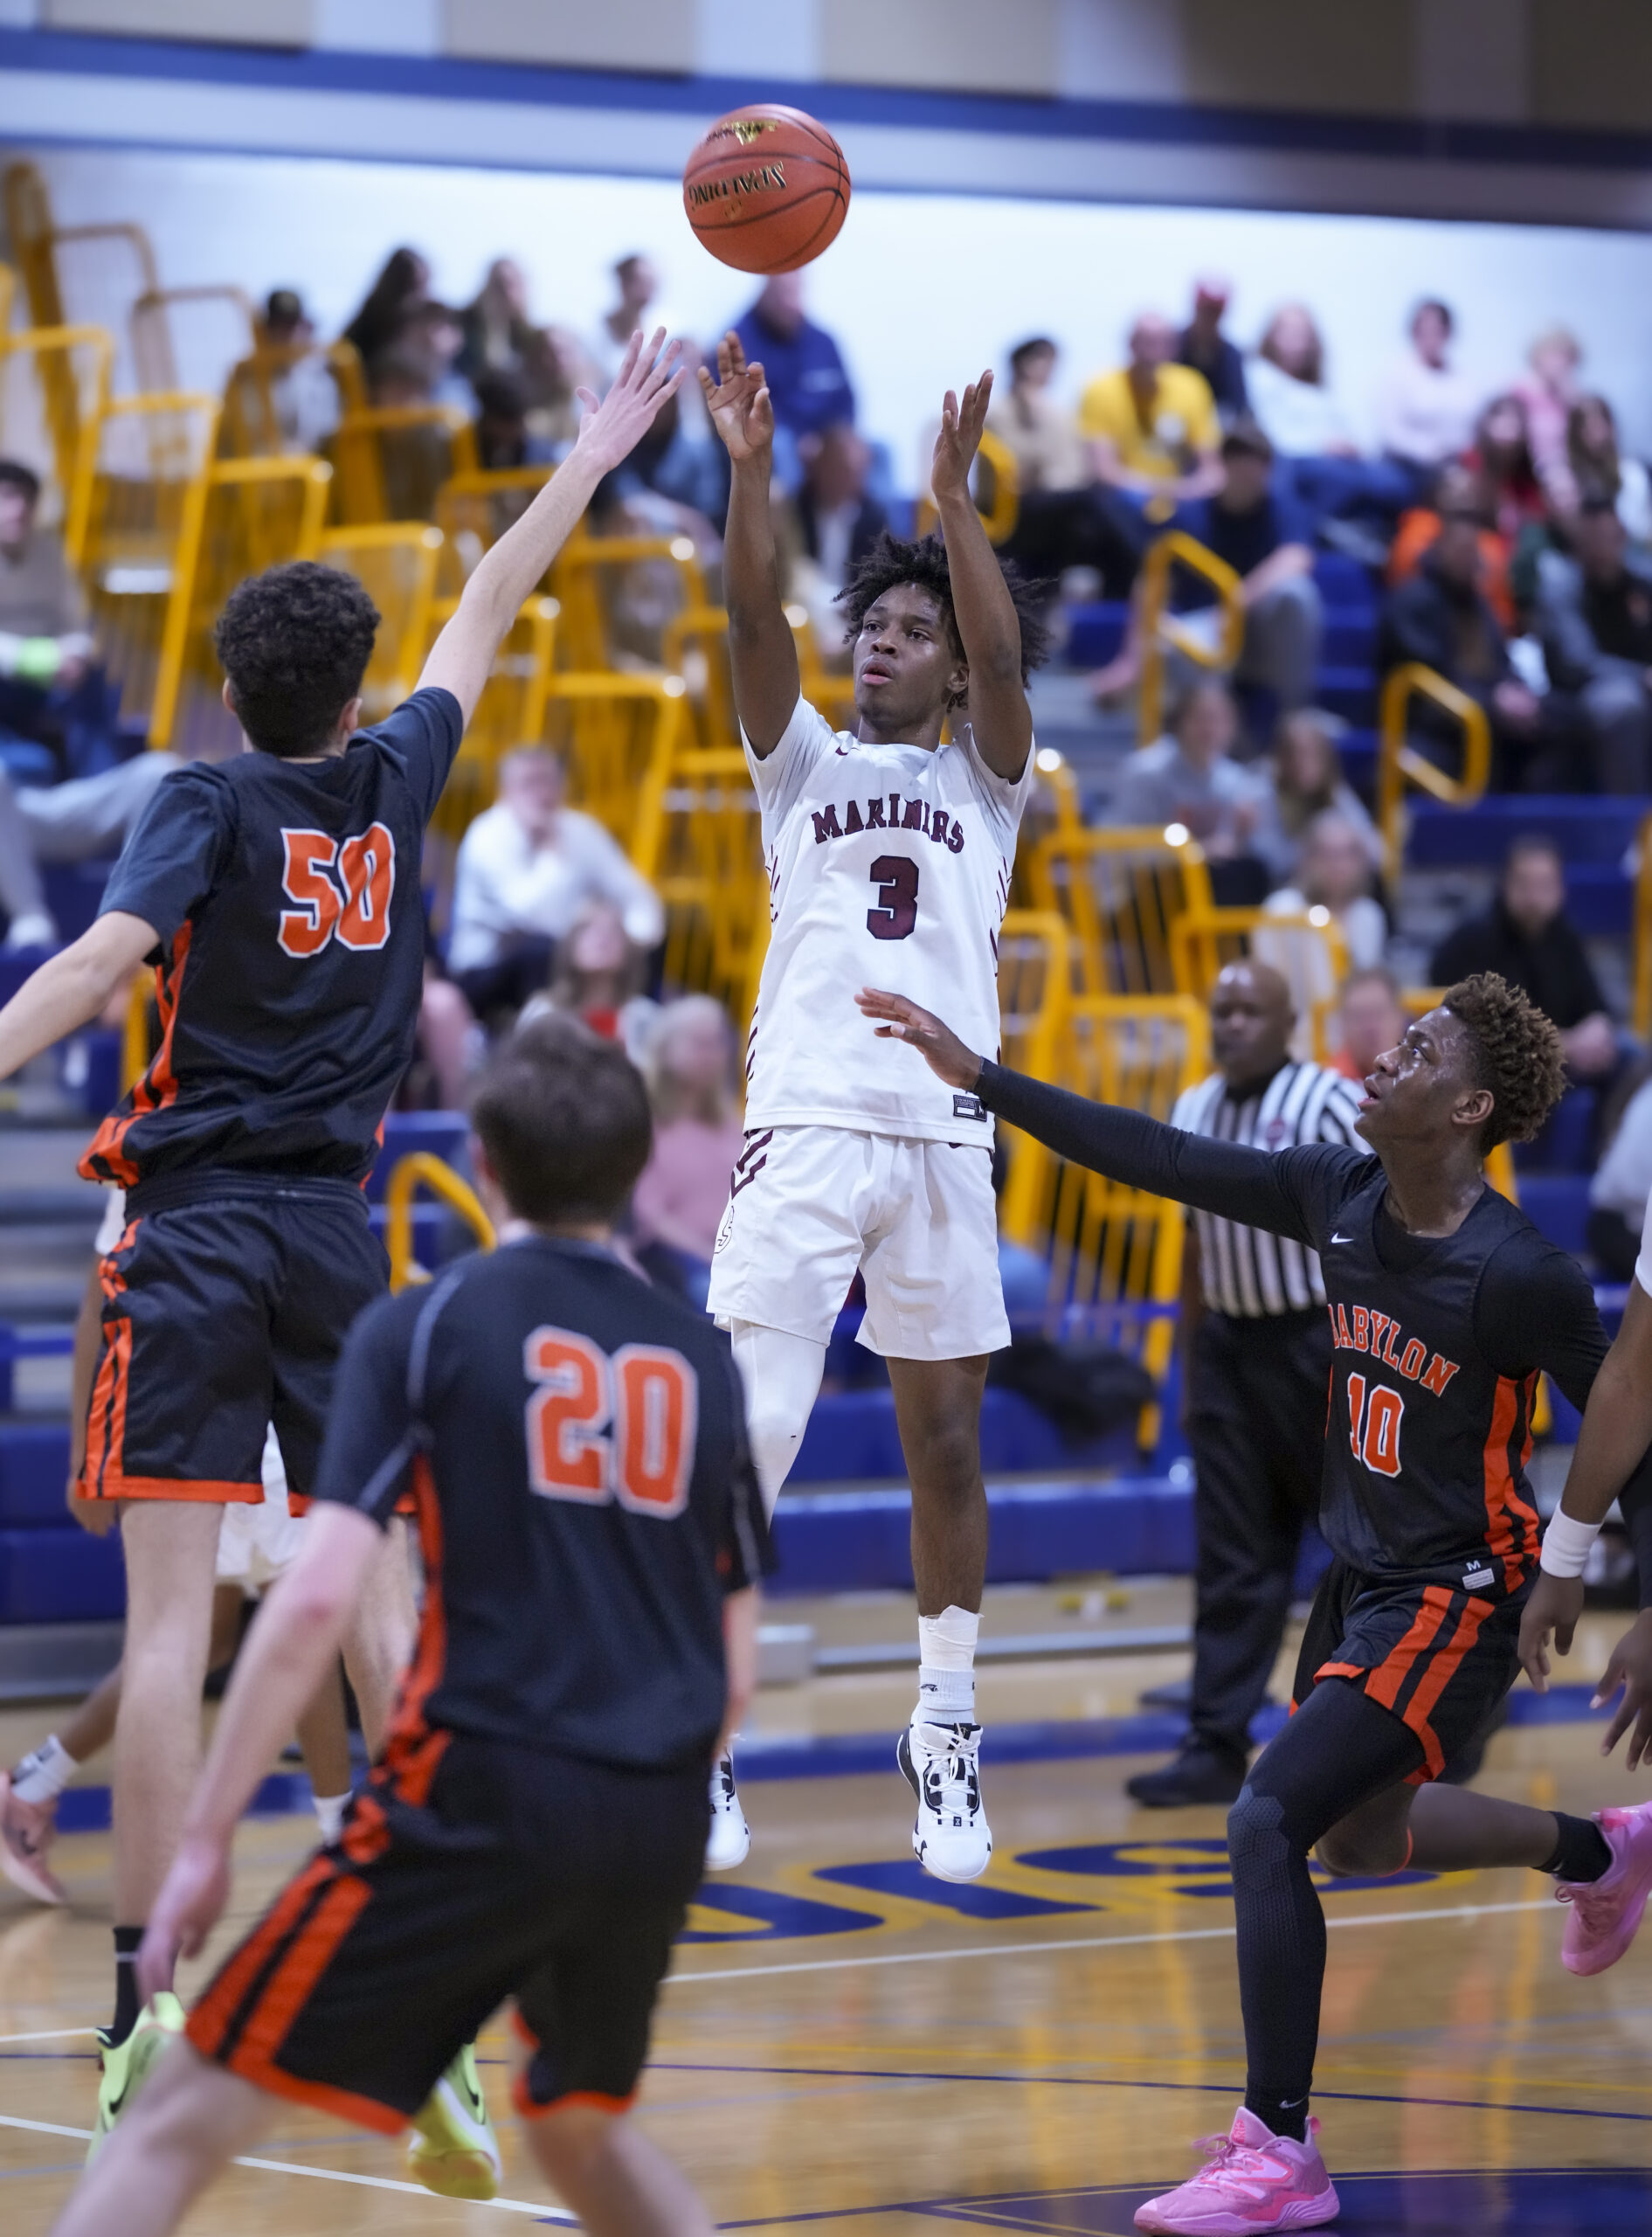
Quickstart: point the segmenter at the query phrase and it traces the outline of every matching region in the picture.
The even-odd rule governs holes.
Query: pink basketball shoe
[[[1137,2228],[1158,2237],[1263,2237],[1263,2233],[1317,2227],[1335,2220],[1340,2205],[1315,2141],[1320,2123],[1310,2117],[1306,2144],[1275,2136],[1260,2119],[1241,2106],[1227,2137],[1202,2139],[1198,2149],[1214,2153],[1196,2175],[1175,2190],[1144,2204],[1134,2215]]]
[[[1572,1907],[1563,1937],[1562,1963],[1573,1975],[1590,1976],[1607,1970],[1625,1954],[1638,1930],[1652,1887],[1652,1802],[1629,1807],[1607,1809],[1595,1815],[1614,1860],[1604,1876],[1593,1882],[1559,1882],[1556,1899]]]

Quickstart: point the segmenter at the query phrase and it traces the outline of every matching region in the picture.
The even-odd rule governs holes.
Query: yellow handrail
[[[40,357],[85,347],[93,353],[93,370],[90,408],[81,411],[79,399],[57,386],[46,365],[39,366],[43,407],[54,452],[63,506],[63,539],[66,557],[77,571],[84,561],[102,419],[108,409],[114,350],[114,339],[107,329],[94,324],[59,324],[9,331],[0,323],[0,358],[26,352]]]
[[[459,1215],[470,1228],[482,1250],[494,1249],[496,1236],[491,1219],[473,1189],[446,1162],[429,1152],[411,1152],[396,1161],[385,1187],[386,1221],[385,1239],[391,1268],[391,1288],[394,1292],[432,1278],[429,1273],[413,1256],[412,1205],[415,1190],[422,1185]]]
[[[1139,736],[1144,744],[1156,739],[1163,731],[1165,653],[1168,646],[1198,666],[1220,670],[1231,669],[1237,663],[1244,639],[1244,613],[1240,577],[1224,560],[1184,531],[1172,530],[1160,536],[1150,547],[1142,568],[1142,661],[1138,702]],[[1181,625],[1167,611],[1171,569],[1178,563],[1209,583],[1218,592],[1221,610],[1221,631],[1214,647]]]
[[[1383,683],[1380,701],[1378,787],[1378,822],[1384,845],[1386,875],[1392,879],[1400,876],[1403,842],[1401,824],[1405,789],[1408,783],[1447,805],[1466,808],[1483,797],[1490,773],[1491,738],[1488,717],[1480,704],[1421,662],[1407,662],[1393,670]],[[1406,716],[1413,697],[1427,699],[1461,724],[1464,738],[1462,777],[1454,779],[1406,742]]]

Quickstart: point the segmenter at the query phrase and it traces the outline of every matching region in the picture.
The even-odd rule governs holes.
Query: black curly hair
[[[910,584],[933,596],[941,608],[949,639],[961,658],[964,654],[953,606],[948,559],[943,537],[933,532],[916,541],[902,540],[886,530],[851,572],[848,582],[834,601],[844,609],[847,639],[857,635],[872,605],[889,589]],[[1022,683],[1048,656],[1050,633],[1044,618],[1048,590],[1028,580],[1013,563],[999,561],[1000,571],[1015,607],[1020,626]]]
[[[275,566],[238,585],[225,602],[213,634],[216,649],[227,677],[235,711],[249,740],[258,749],[284,758],[314,753],[324,748],[344,707],[359,693],[381,616],[361,583],[347,572],[312,562],[300,561]]]
[[[1481,973],[1456,983],[1442,996],[1441,1006],[1465,1028],[1477,1085],[1491,1091],[1495,1106],[1482,1132],[1481,1150],[1487,1153],[1506,1140],[1526,1142],[1536,1137],[1566,1085],[1564,1050],[1557,1027],[1524,992],[1496,973]]]

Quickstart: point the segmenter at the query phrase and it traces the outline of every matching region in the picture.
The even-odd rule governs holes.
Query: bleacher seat
[[[66,1622],[119,1617],[124,1611],[124,1575],[118,1533],[95,1539],[70,1519],[64,1506],[69,1451],[67,1424],[12,1418],[0,1421],[0,1624]]]

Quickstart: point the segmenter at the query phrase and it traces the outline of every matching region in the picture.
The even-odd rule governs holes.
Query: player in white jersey
[[[708,1305],[730,1333],[747,1390],[754,1460],[771,1512],[796,1454],[822,1378],[827,1339],[858,1269],[868,1301],[859,1340],[887,1359],[912,1492],[912,1551],[920,1616],[918,1703],[896,1756],[917,1799],[914,1851],[942,1879],[969,1881],[985,1869],[992,1842],[980,1792],[973,1667],[988,1537],[978,1421],[989,1354],[1009,1341],[998,1266],[990,1118],[974,1098],[944,1090],[919,1058],[895,1066],[866,1031],[854,997],[868,982],[948,991],[988,1046],[998,1046],[997,945],[1021,815],[1033,779],[1033,731],[1024,683],[1046,638],[1030,599],[999,564],[968,490],[992,377],[945,400],[931,480],[944,540],[880,541],[842,595],[854,672],[856,728],[838,734],[806,701],[782,600],[769,504],[773,418],[763,373],[730,335],[718,349],[719,384],[700,376],[733,469],[724,558],[735,696],[761,812],[773,923],[749,1047],[747,1132],[714,1257]],[[750,1839],[727,1758],[713,1776],[712,1866],[742,1861]]]

